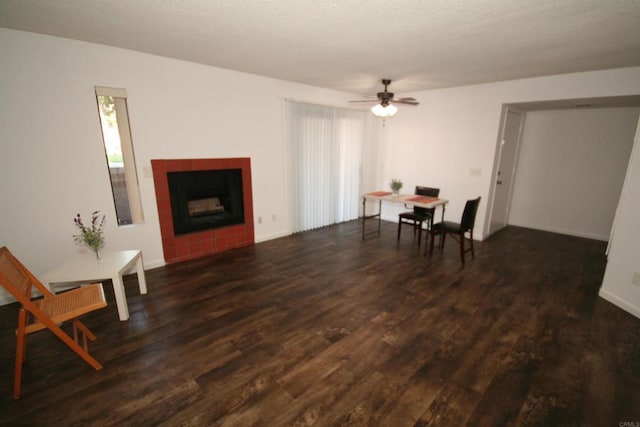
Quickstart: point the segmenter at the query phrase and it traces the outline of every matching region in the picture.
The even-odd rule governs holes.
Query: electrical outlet
[[[258,216],[257,220],[258,224],[262,224],[262,217],[260,216]]]
[[[482,169],[480,168],[471,168],[470,171],[470,176],[481,176],[482,174]]]
[[[632,283],[635,285],[640,286],[640,272],[634,272],[633,279],[632,278]]]
[[[275,222],[277,221],[277,216],[274,212],[274,214],[272,214],[272,221]]]

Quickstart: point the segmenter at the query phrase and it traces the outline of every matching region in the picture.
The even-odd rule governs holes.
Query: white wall
[[[601,240],[608,240],[626,171],[640,111],[640,108],[600,108],[527,112],[522,138],[509,220],[509,224]]]
[[[190,158],[252,157],[254,215],[266,218],[261,225],[255,222],[255,240],[261,241],[291,233],[284,182],[283,99],[288,98],[346,107],[353,95],[104,46],[0,28],[0,201],[0,243],[5,245],[38,276],[78,251],[71,237],[76,233],[72,220],[77,212],[87,216],[96,209],[107,214],[106,249],[142,248],[146,268],[163,265],[163,258],[153,181],[145,172],[150,170],[150,159]],[[143,225],[117,227],[101,136],[94,90],[94,85],[126,88],[128,95],[128,104],[145,221]],[[0,292],[0,303],[5,300]]]
[[[640,318],[640,283],[632,284],[634,274],[640,275],[640,234],[638,223],[640,216],[640,123],[638,123],[635,139],[628,170],[614,222],[614,229],[609,249],[608,262],[603,281],[599,294],[602,297]]]

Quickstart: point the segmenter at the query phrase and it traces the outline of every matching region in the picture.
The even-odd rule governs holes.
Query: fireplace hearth
[[[183,159],[151,160],[164,256],[167,263],[173,263],[254,244],[254,230],[252,200],[251,163],[249,158],[225,158],[223,159]]]

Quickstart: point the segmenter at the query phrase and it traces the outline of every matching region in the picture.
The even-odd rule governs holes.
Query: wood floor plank
[[[640,320],[597,297],[606,262],[603,242],[509,226],[476,246],[476,258],[461,266],[455,242],[426,258],[409,233],[396,242],[396,224],[382,222],[382,233],[361,238],[361,223],[354,221],[264,242],[253,246],[147,271],[148,294],[140,296],[135,275],[124,277],[131,319],[119,323],[109,280],[105,284],[109,307],[85,316],[85,322],[98,338],[89,348],[105,369],[95,372],[47,331],[30,337],[20,401],[11,398],[17,304],[0,307],[0,393],[0,425],[83,425],[300,426],[527,425],[598,426],[640,421]]]

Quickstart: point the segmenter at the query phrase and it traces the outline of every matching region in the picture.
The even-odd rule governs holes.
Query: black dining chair
[[[397,236],[397,241],[399,242],[401,230],[403,224],[411,225],[413,229],[414,238],[417,231],[418,233],[418,247],[420,246],[422,231],[422,225],[426,222],[427,226],[427,230],[429,230],[433,221],[433,217],[435,208],[428,209],[430,208],[415,207],[414,205],[413,211],[404,212],[399,214],[399,218]],[[415,190],[415,194],[420,196],[439,197],[440,188],[435,188],[420,186],[416,186]]]
[[[473,238],[473,231],[476,216],[481,197],[467,201],[462,215],[461,222],[457,223],[449,221],[445,221],[432,225],[430,232],[430,241],[429,250],[431,255],[433,252],[434,239],[436,235],[440,235],[440,250],[444,249],[446,235],[450,234],[459,241],[460,247],[460,255],[462,264],[465,265],[465,253],[470,251],[473,259],[475,258]],[[465,249],[465,240],[470,240],[469,248]],[[469,235],[468,239],[466,236],[467,232]]]

